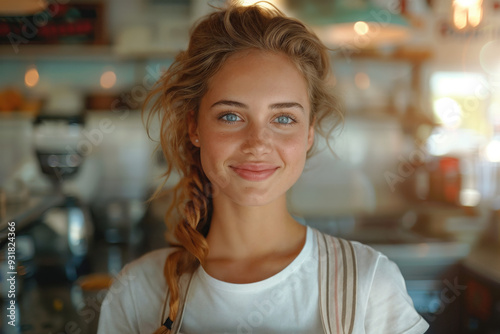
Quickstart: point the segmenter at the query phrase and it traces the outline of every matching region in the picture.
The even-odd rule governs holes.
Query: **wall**
[[[344,102],[348,117],[342,134],[333,141],[339,158],[334,158],[326,151],[308,163],[308,169],[299,182],[291,197],[292,204],[298,212],[313,214],[320,211],[323,215],[369,212],[397,203],[384,177],[384,172],[395,168],[398,163],[396,157],[412,146],[394,117],[404,114],[411,101],[410,85],[412,65],[404,62],[382,62],[368,59],[359,60],[342,57],[336,57],[332,66],[336,75],[338,95]],[[27,55],[22,49],[19,57],[12,57],[0,63],[0,87],[14,86],[33,96],[49,96],[62,89],[75,91],[82,98],[89,93],[103,90],[98,85],[100,75],[103,71],[111,69],[117,74],[117,84],[113,90],[130,92],[137,88],[141,88],[151,69],[158,74],[158,69],[168,67],[172,57],[159,56],[153,47],[166,47],[162,43],[176,31],[171,28],[179,25],[188,27],[194,19],[207,11],[206,1],[193,1],[194,7],[156,5],[148,6],[146,1],[123,0],[108,0],[110,36],[114,46],[96,55],[41,57]],[[115,130],[104,138],[93,154],[87,158],[80,178],[68,184],[68,190],[81,192],[86,198],[121,196],[143,196],[147,187],[156,182],[151,174],[156,167],[148,158],[154,145],[146,143],[141,121],[135,114],[124,122],[114,119]],[[41,78],[38,86],[30,90],[24,87],[23,76],[26,68],[33,64],[37,66]],[[360,72],[367,74],[370,79],[369,87],[361,89],[356,86],[354,78]],[[87,127],[89,132],[101,117],[111,117],[105,113],[91,113]],[[137,56],[135,47],[149,47],[151,57]],[[310,196],[319,185],[323,186],[323,196]],[[177,41],[172,50],[182,47],[182,42]],[[90,175],[94,176],[92,182],[86,182]]]

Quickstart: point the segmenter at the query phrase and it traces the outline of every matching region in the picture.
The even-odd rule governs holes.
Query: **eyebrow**
[[[282,103],[277,103],[270,105],[270,109],[280,109],[295,108],[299,109],[303,112],[305,111],[303,106],[300,104],[296,102],[280,102]],[[221,100],[216,102],[209,108],[213,108],[217,106],[227,106],[240,108],[245,109],[250,109],[247,105],[240,102],[228,100]]]

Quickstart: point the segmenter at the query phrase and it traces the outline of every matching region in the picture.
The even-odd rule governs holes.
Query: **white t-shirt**
[[[193,277],[180,330],[182,334],[204,333],[217,334],[236,333],[254,334],[261,333],[324,333],[320,317],[318,285],[318,246],[312,228],[308,227],[305,245],[297,257],[282,271],[271,277],[259,282],[244,284],[227,283],[209,276],[200,265]],[[353,333],[390,333],[421,334],[427,330],[428,324],[415,310],[411,299],[406,292],[404,280],[397,266],[384,255],[370,247],[357,242],[352,242],[357,260],[358,283],[356,313],[354,320]],[[163,267],[167,256],[173,249],[167,248],[151,252],[127,265],[114,282],[102,304],[98,333],[138,333],[151,334],[162,324],[168,314],[164,312],[164,300],[167,287],[163,275]]]

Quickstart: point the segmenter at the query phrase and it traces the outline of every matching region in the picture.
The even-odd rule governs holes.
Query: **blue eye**
[[[235,114],[231,113],[228,113],[218,118],[221,119],[227,123],[233,123],[237,121],[238,121],[239,117]]]
[[[278,124],[288,126],[290,126],[296,123],[296,119],[290,115],[284,114],[282,115],[281,115],[276,118]]]
[[[278,123],[283,124],[289,124],[294,121],[288,116],[279,116],[278,118],[277,116]]]

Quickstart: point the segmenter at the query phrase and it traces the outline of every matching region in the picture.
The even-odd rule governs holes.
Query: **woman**
[[[364,245],[331,237],[298,223],[287,210],[286,194],[302,173],[306,160],[312,153],[315,132],[328,136],[342,117],[328,83],[330,67],[327,49],[303,24],[280,13],[257,5],[246,7],[233,5],[208,15],[192,31],[188,50],[180,53],[151,94],[156,99],[148,118],[149,123],[157,117],[161,125],[160,144],[169,166],[165,176],[169,177],[174,168],[182,177],[174,191],[175,197],[166,217],[172,235],[172,247],[152,252],[126,266],[111,288],[102,306],[99,333],[164,333],[423,333],[429,325],[415,312],[398,268],[383,255]]]

